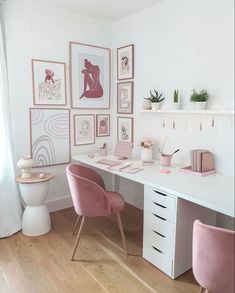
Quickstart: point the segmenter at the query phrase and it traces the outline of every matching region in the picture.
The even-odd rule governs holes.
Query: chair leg
[[[128,250],[127,248],[125,236],[123,228],[123,226],[121,218],[120,213],[116,213],[118,224],[122,239],[124,248],[126,253],[127,254],[128,254]]]
[[[202,287],[200,287],[199,292],[199,293],[203,293],[204,292],[204,288]]]
[[[85,217],[82,217],[81,223],[79,229],[75,244],[71,260],[72,260],[73,262],[74,258],[77,248],[81,235],[81,234],[83,227],[85,219]]]
[[[80,217],[81,216],[78,216],[75,224],[73,230],[72,234],[75,235],[76,230],[79,223]]]

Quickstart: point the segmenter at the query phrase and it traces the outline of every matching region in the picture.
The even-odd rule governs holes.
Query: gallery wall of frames
[[[111,107],[111,49],[103,47],[74,42],[69,42],[69,70],[70,104],[66,92],[67,85],[66,80],[66,63],[58,61],[36,59],[32,59],[33,106],[29,109],[30,131],[30,146],[31,156],[35,162],[35,167],[48,166],[67,163],[70,162],[71,152],[71,145],[76,146],[82,146],[91,144],[95,144],[96,138],[110,136],[110,116],[107,112]],[[134,46],[133,44],[118,48],[116,52],[117,58],[117,113],[121,115],[117,117],[117,139],[120,141],[133,141],[133,118],[127,115],[133,114],[134,66]],[[103,114],[92,114],[88,110],[102,110]],[[80,109],[85,111],[77,113],[71,115],[72,109]],[[71,123],[72,127],[73,133],[71,133]]]

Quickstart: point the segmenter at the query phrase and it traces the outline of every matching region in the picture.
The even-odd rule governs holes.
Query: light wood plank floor
[[[127,205],[122,215],[128,246],[131,255],[126,256],[122,250],[122,241],[116,223],[116,217],[88,219],[85,224],[81,240],[79,244],[76,256],[80,261],[70,261],[71,256],[76,236],[72,234],[72,229],[76,219],[76,215],[73,208],[62,210],[51,214],[52,224],[52,231],[44,236],[36,237],[26,237],[20,232],[11,237],[0,240],[0,293],[11,293],[20,292],[24,293],[71,292],[91,293],[95,292],[128,293],[147,292],[170,293],[198,293],[199,287],[196,283],[190,270],[176,280],[172,280],[159,270],[146,261],[140,256],[142,252],[142,211]]]

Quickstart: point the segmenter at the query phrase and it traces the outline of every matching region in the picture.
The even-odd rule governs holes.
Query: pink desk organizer
[[[172,166],[171,165],[171,160],[172,156],[168,154],[165,154],[161,156],[161,165],[168,167]]]
[[[107,148],[100,148],[99,151],[100,156],[107,156]]]

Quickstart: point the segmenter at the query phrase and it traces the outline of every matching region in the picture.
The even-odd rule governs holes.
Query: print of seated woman
[[[84,97],[89,98],[99,98],[103,96],[103,89],[100,83],[100,69],[98,65],[93,65],[89,60],[85,59],[84,62],[84,66],[85,68],[81,71],[84,75],[84,87],[82,95],[81,94],[80,99]]]

